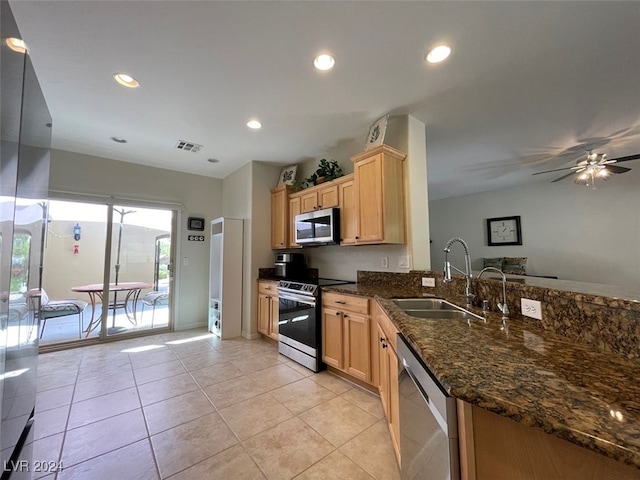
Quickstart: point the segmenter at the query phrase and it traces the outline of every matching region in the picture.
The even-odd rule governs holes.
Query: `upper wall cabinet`
[[[355,185],[352,173],[348,180],[344,181],[339,184],[339,203],[341,228],[340,232],[341,240],[341,245],[352,245],[356,243],[357,221],[356,217],[355,194]]]
[[[271,190],[271,249],[284,249],[288,247],[289,235],[289,194],[292,189],[290,185],[281,185]]]
[[[321,185],[305,190],[300,194],[301,204],[301,213],[324,209],[338,206],[338,185],[331,181],[328,185]]]
[[[354,164],[354,185],[356,216],[356,227],[355,244],[405,244],[404,171],[404,162],[406,154],[383,144],[382,146],[366,151],[351,158]]]
[[[325,208],[339,207],[341,226],[341,245],[392,244],[405,244],[405,217],[404,162],[406,154],[388,146],[383,145],[350,158],[354,164],[354,173],[292,194],[292,187],[283,185],[271,190],[271,249],[300,248],[295,242],[295,215]]]

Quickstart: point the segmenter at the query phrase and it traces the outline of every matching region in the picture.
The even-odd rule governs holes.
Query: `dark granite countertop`
[[[541,328],[535,321],[511,319],[504,328],[499,314],[491,313],[485,316],[487,321],[445,320],[420,319],[406,315],[390,299],[423,296],[422,292],[409,288],[357,284],[324,288],[336,292],[374,297],[422,358],[424,362],[451,395],[469,403],[554,435],[640,469],[640,361],[601,351]],[[446,298],[459,305],[464,305],[463,298]]]

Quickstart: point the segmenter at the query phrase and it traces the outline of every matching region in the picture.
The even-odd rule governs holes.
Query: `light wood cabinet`
[[[356,243],[357,221],[355,199],[355,186],[352,174],[351,179],[343,182],[338,185],[338,190],[341,230],[340,229],[341,238],[341,245],[352,245]]]
[[[283,249],[288,248],[290,219],[289,212],[289,194],[292,188],[290,185],[283,185],[271,190],[271,249]]]
[[[534,428],[526,426],[515,421],[461,401],[457,399],[461,468],[461,476],[463,480],[491,480],[498,479],[521,480],[639,480],[640,471],[632,467]]]
[[[290,196],[289,201],[289,237],[288,244],[289,248],[302,248],[302,246],[296,243],[295,238],[295,216],[301,213],[301,197],[294,197]]]
[[[322,336],[323,361],[327,364],[348,374],[355,378],[370,383],[371,376],[370,353],[370,332],[369,299],[365,297],[338,294],[330,292],[323,293]]]
[[[338,186],[333,181],[326,185],[319,185],[305,190],[300,194],[301,206],[301,213],[309,212],[326,208],[337,207],[339,203],[338,194]]]
[[[405,244],[404,169],[405,154],[386,145],[382,145],[351,158],[354,164],[355,203],[357,224],[355,239],[357,244]]]
[[[277,288],[277,283],[272,281],[258,281],[258,332],[277,341],[278,339],[279,300]]]
[[[396,350],[397,344],[396,340],[397,330],[395,326],[376,303],[374,310],[374,319],[376,336],[372,346],[372,351],[376,358],[373,376],[377,378],[377,384],[384,412],[387,419],[389,429],[396,456],[400,463],[399,395],[398,384],[399,363]]]

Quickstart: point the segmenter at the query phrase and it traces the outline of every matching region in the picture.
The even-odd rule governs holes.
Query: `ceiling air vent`
[[[193,142],[184,141],[180,139],[176,145],[176,148],[180,150],[188,151],[193,153],[197,153],[202,147],[203,149],[203,145],[197,144]]]

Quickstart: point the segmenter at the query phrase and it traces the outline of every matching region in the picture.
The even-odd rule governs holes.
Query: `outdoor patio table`
[[[112,327],[115,328],[115,310],[123,307],[128,320],[134,325],[137,325],[136,313],[136,309],[141,290],[154,287],[152,283],[142,282],[125,282],[116,284],[115,283],[109,284],[109,291],[116,293],[117,300],[117,292],[126,292],[125,300],[121,303],[114,301],[113,305],[108,306],[114,309],[113,323]],[[72,287],[71,290],[75,292],[83,292],[88,294],[92,308],[91,319],[85,331],[87,336],[98,326],[99,322],[95,318],[96,296],[104,304],[103,293],[105,284],[99,283],[97,284],[92,284]]]

